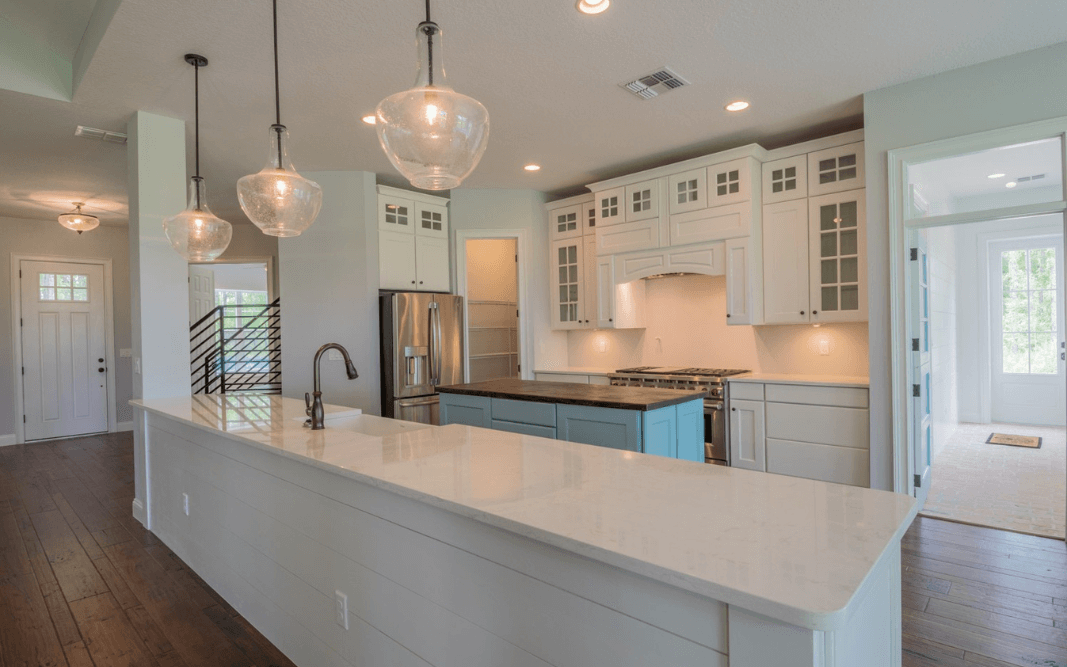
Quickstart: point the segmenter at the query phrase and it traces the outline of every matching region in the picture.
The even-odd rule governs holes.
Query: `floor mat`
[[[991,433],[985,444],[1003,445],[1036,449],[1041,447],[1042,439],[1039,437],[997,433]]]

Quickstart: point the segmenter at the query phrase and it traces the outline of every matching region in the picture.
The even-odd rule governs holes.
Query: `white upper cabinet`
[[[808,197],[807,171],[808,158],[804,154],[762,164],[762,202],[766,204],[803,198]]]
[[[411,193],[383,186],[378,188],[379,262],[380,289],[395,290],[448,292],[451,288],[450,273],[449,228],[447,199]]]
[[[583,241],[583,269],[582,273],[584,294],[583,311],[581,323],[585,328],[596,328],[598,315],[597,311],[598,297],[598,257],[596,253],[596,241],[595,236],[584,236]]]
[[[415,201],[415,235],[448,239],[448,211],[447,206]]]
[[[625,187],[625,200],[626,204],[625,217],[626,222],[632,222],[649,219],[657,219],[660,214],[660,179],[651,180],[631,185]]]
[[[378,215],[379,229],[409,234],[415,234],[415,208],[413,200],[386,195],[378,195]]]
[[[625,219],[625,188],[620,187],[596,193],[593,200],[596,206],[596,227],[604,227],[622,223]]]
[[[759,287],[763,281],[760,271],[761,259],[752,253],[753,242],[749,237],[725,240],[726,293],[726,316],[728,325],[751,325],[763,323],[762,291]]]
[[[573,205],[549,211],[550,239],[557,240],[582,237],[584,232],[583,206],[579,205]]]
[[[812,252],[810,271],[810,301],[812,305],[812,322],[867,321],[867,296],[865,190],[854,190],[809,198],[809,241]]]
[[[804,198],[764,206],[762,219],[763,251],[764,323],[769,324],[783,324],[806,323],[810,318],[809,295],[809,249],[808,200]]]
[[[551,293],[552,299],[551,315],[553,329],[578,329],[583,327],[585,294],[584,272],[585,268],[584,255],[584,244],[581,238],[555,241],[551,245],[549,270],[552,283]]]
[[[654,250],[630,253],[616,256],[614,270],[616,283],[625,283],[660,274],[685,272],[709,275],[725,275],[725,247],[723,242],[711,242],[713,243],[696,244],[678,248],[672,247]]]
[[[756,164],[749,157],[707,167],[708,182],[707,191],[708,206],[714,207],[738,203],[752,199],[752,167],[749,163]]]
[[[669,220],[669,242],[671,246],[679,246],[708,241],[749,236],[753,217],[759,211],[752,202],[742,202],[707,209],[670,215]]]
[[[661,239],[662,227],[659,219],[649,219],[635,222],[597,228],[595,235],[597,255],[611,255],[628,252],[657,248],[664,244]]]
[[[680,213],[702,209],[708,207],[707,192],[707,168],[701,168],[669,176],[668,190],[669,210],[671,214]]]
[[[595,202],[591,201],[581,205],[582,212],[581,216],[583,231],[583,235],[588,236],[595,234],[596,227],[597,209]]]
[[[852,144],[831,148],[808,154],[808,196],[815,196],[865,187],[864,152],[864,142],[857,142]]]

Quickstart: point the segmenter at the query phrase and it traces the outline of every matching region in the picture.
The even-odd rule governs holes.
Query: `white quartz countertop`
[[[131,401],[133,405],[155,414],[366,483],[576,554],[795,625],[823,631],[840,626],[849,616],[857,592],[877,562],[890,556],[916,513],[915,500],[905,495],[691,462],[460,425],[434,427],[327,408],[327,429],[313,432],[303,427],[304,403],[283,397],[231,395]]]
[[[610,373],[614,373],[615,369],[595,367],[564,367],[554,369],[544,368],[536,369],[534,373],[572,374],[577,375],[606,375]]]
[[[806,374],[781,374],[759,373],[749,373],[744,375],[729,377],[728,381],[732,383],[737,382],[783,384],[821,385],[832,386],[869,388],[869,378],[865,376],[841,376]]]

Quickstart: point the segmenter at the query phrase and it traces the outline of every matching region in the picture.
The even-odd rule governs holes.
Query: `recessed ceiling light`
[[[1014,180],[1005,184],[1005,187],[1009,188],[1013,188],[1017,186],[1017,184]]]
[[[986,178],[992,179],[996,179],[1005,177],[1006,174],[1002,173],[993,173],[995,174],[991,174]]]
[[[361,118],[363,122],[369,125],[376,125],[376,114],[369,114]]]
[[[532,172],[539,171],[541,168],[541,166],[536,164],[528,164],[524,166],[524,170]]]
[[[725,106],[725,110],[733,112],[740,111],[747,109],[750,105],[748,102],[739,100],[730,103]]]
[[[578,0],[577,5],[577,9],[584,14],[598,14],[607,10],[610,5],[610,0]]]

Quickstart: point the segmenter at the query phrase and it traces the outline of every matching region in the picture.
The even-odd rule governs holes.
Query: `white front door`
[[[23,386],[25,419],[25,437],[28,441],[108,431],[105,299],[104,271],[101,265],[52,262],[20,261],[22,330]]]
[[[914,493],[921,506],[928,495],[931,482],[932,440],[933,435],[931,394],[932,384],[930,297],[930,264],[926,231],[911,232],[910,281],[910,313],[912,376],[912,418],[911,431]]]
[[[215,308],[215,277],[214,270],[207,266],[190,264],[189,269],[189,298],[190,320],[191,325],[197,322]]]
[[[1063,314],[1059,306],[1063,301],[1063,236],[1047,236],[990,243],[989,251],[990,318],[991,336],[991,418],[996,422],[1057,426],[1067,424],[1067,383],[1065,377]]]

